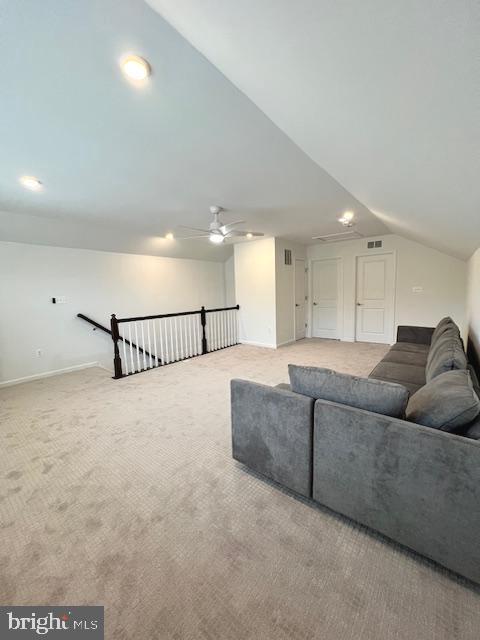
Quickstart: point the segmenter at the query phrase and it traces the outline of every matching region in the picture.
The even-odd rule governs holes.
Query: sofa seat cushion
[[[422,344],[416,343],[402,342],[398,342],[391,346],[390,351],[401,351],[410,352],[423,353],[428,354],[430,347],[429,345]]]
[[[394,383],[358,377],[352,375],[336,372],[329,369],[293,365],[288,366],[292,391],[317,399],[326,400],[350,406],[393,417],[403,417],[408,402],[409,392],[404,386]]]
[[[390,350],[382,360],[382,362],[391,362],[401,364],[409,364],[417,366],[426,367],[427,360],[428,356],[428,352],[403,351],[395,350]]]
[[[456,326],[443,332],[429,351],[426,368],[426,378],[427,382],[431,381],[437,376],[448,371],[455,370],[467,370],[467,361],[462,342]]]
[[[476,419],[471,422],[468,426],[466,431],[462,435],[468,438],[476,440],[480,440],[480,413]]]
[[[459,431],[474,420],[480,414],[480,400],[475,392],[470,375],[469,370],[452,370],[439,375],[429,382],[412,396],[408,404],[406,412],[407,420],[424,426],[451,432]]]
[[[425,374],[425,367],[417,365],[391,362],[387,362],[381,361],[369,375],[370,378],[385,380],[398,383],[400,384],[409,383],[420,386],[424,385],[426,381]]]

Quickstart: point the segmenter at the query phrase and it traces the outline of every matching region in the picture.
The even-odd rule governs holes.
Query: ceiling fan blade
[[[238,230],[233,230],[224,235],[226,236],[224,237],[244,237],[249,235],[252,236],[264,236],[264,233],[258,232],[254,232]]]
[[[245,220],[240,220],[226,224],[222,226],[222,231],[223,229],[225,233],[229,231],[231,227],[235,226],[236,225],[241,224],[245,222]]]
[[[177,228],[188,229],[186,230],[195,231],[199,231],[203,233],[207,233],[210,234],[210,230],[197,228],[193,227],[186,226],[182,225],[178,225]]]
[[[210,237],[210,233],[206,235],[182,236],[177,236],[176,239],[178,240],[189,239],[208,238]]]

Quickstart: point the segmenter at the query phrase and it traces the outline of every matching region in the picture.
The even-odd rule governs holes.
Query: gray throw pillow
[[[435,343],[430,349],[428,355],[425,373],[427,382],[429,382],[442,373],[453,370],[463,369],[467,369],[467,361],[463,346],[458,330],[455,326],[444,331],[437,339]]]
[[[465,370],[452,370],[439,375],[420,389],[411,397],[407,407],[406,414],[407,420],[429,427],[451,432],[455,432],[472,422],[480,412],[480,401],[474,390],[469,371]]]
[[[347,374],[339,373],[329,369],[294,365],[290,364],[288,367],[292,391],[317,399],[321,399],[339,403],[393,417],[404,417],[409,395],[409,391],[400,384],[359,377]]]

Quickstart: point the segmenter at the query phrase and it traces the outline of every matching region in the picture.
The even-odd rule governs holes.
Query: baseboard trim
[[[277,344],[277,348],[288,345],[293,344],[297,341],[295,339],[291,339]]]
[[[272,349],[276,349],[277,347],[276,345],[252,341],[249,341],[241,339],[239,340],[240,344],[246,344],[244,345],[259,347]]]
[[[20,378],[8,380],[0,383],[0,388],[12,386],[25,383],[44,378],[46,378],[83,369],[102,366],[97,362],[90,362],[55,370],[53,370]]]

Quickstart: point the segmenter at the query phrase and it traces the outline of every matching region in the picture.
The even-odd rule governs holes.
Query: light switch
[[[55,304],[66,304],[67,302],[67,298],[64,296],[55,296],[57,297],[52,297],[52,303]]]
[[[412,292],[416,294],[423,293],[423,286],[413,286],[412,288]]]

